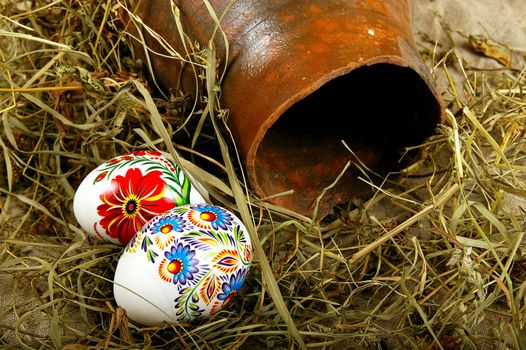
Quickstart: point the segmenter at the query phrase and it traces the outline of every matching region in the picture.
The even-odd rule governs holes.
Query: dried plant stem
[[[369,254],[374,250],[395,236],[423,218],[432,211],[435,210],[441,206],[458,191],[460,187],[458,184],[454,184],[437,198],[436,202],[426,207],[393,229],[386,233],[381,237],[354,254],[350,260],[350,264],[354,264]]]

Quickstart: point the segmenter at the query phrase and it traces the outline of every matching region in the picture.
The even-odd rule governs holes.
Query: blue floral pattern
[[[185,229],[189,227],[182,217],[178,215],[169,215],[163,214],[165,215],[160,215],[153,220],[152,219],[152,224],[154,225],[152,229],[152,233],[156,234],[161,233],[166,234],[172,231],[180,232],[181,233],[185,231]]]
[[[217,296],[218,299],[223,302],[223,306],[227,304],[232,298],[236,294],[237,294],[243,285],[247,274],[247,270],[238,270],[237,273],[230,275],[229,280],[223,283],[221,287],[221,292]]]
[[[205,204],[197,204],[190,207],[192,210],[188,211],[187,215],[187,219],[195,226],[204,229],[225,230],[229,230],[232,228],[233,220],[234,220],[233,216],[224,209],[213,205]]]
[[[189,226],[187,222],[179,215],[175,215],[168,213],[158,216],[150,221],[149,226],[151,227],[151,231],[150,231],[154,241],[159,248],[164,249],[175,241],[176,237],[175,233],[183,233]]]
[[[236,216],[225,209],[211,204],[196,204],[177,207],[150,220],[129,244],[125,254],[144,254],[146,259],[135,259],[145,264],[136,268],[153,268],[160,283],[154,288],[161,288],[164,295],[173,295],[173,309],[165,311],[171,315],[171,320],[190,321],[199,317],[213,315],[229,302],[241,289],[249,271],[252,246],[246,228]],[[150,288],[145,284],[144,289]]]
[[[198,265],[200,261],[194,258],[196,252],[192,249],[190,245],[184,245],[181,243],[177,243],[170,248],[170,250],[164,253],[165,258],[161,263],[159,267],[159,274],[162,279],[169,282],[183,286],[192,281],[197,276],[195,276],[199,271]]]

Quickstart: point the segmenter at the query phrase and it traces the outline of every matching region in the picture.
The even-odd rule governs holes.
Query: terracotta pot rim
[[[319,89],[329,82],[337,78],[342,77],[358,69],[365,67],[370,67],[379,64],[387,64],[402,68],[408,68],[413,70],[424,83],[429,86],[430,93],[436,97],[436,101],[440,109],[440,114],[436,123],[443,123],[445,116],[443,110],[443,102],[436,92],[434,88],[427,83],[419,71],[406,62],[408,61],[397,55],[384,55],[375,57],[359,62],[352,62],[347,66],[331,71],[316,81],[311,83],[308,87],[300,91],[280,105],[264,122],[259,129],[246,156],[246,165],[249,181],[252,185],[254,192],[261,197],[267,197],[275,194],[264,193],[255,171],[256,156],[259,150],[261,144],[267,133],[285,112],[295,104],[312,94],[315,91]]]

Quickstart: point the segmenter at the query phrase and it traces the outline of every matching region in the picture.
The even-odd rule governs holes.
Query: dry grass
[[[130,48],[123,24],[116,20],[117,1],[41,1],[0,1],[0,115],[2,119],[0,166],[0,345],[7,348],[205,348],[402,348],[526,348],[526,247],[524,238],[526,223],[526,147],[525,140],[526,96],[526,71],[505,70],[491,73],[463,69],[462,92],[451,81],[447,123],[420,148],[421,160],[407,168],[395,181],[386,181],[367,202],[350,203],[322,221],[315,221],[257,201],[248,194],[239,161],[217,103],[220,80],[216,75],[213,47],[193,49],[191,58],[206,93],[189,102],[186,96],[154,97]],[[201,323],[145,328],[130,322],[117,307],[112,296],[112,277],[120,249],[88,238],[78,227],[72,212],[72,196],[83,177],[100,162],[125,152],[152,147],[168,153],[209,190],[216,202],[239,213],[256,240],[256,260],[244,289],[228,309]],[[448,72],[462,64],[451,51],[435,64]]]

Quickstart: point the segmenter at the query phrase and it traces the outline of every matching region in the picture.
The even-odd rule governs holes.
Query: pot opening
[[[373,170],[383,174],[398,168],[402,147],[417,145],[433,132],[440,118],[440,106],[423,79],[412,69],[389,64],[376,64],[355,69],[348,74],[333,79],[311,94],[290,107],[267,132],[257,151],[256,162],[256,181],[266,194],[277,193],[293,189],[296,196],[301,196],[311,203],[325,187],[332,183],[349,160],[357,160],[342,144],[343,139],[359,159]],[[356,170],[348,171],[333,193],[343,198],[332,198],[332,200],[348,200],[363,188],[356,179]]]

